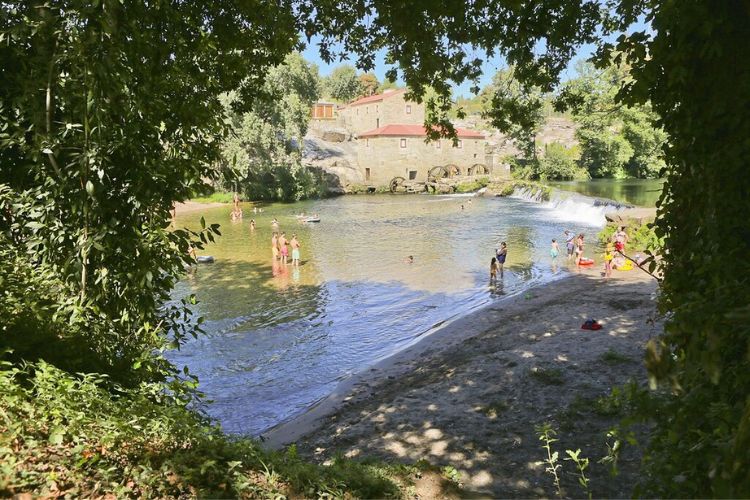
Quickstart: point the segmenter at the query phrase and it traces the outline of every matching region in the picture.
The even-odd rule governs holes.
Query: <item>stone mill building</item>
[[[424,127],[425,111],[424,105],[405,99],[406,88],[361,98],[335,110],[335,117],[320,103],[313,111],[313,120],[323,118],[334,122],[338,130],[345,130],[349,138],[356,143],[356,166],[360,182],[371,188],[389,187],[392,191],[404,187],[413,190],[422,190],[430,186],[466,177],[487,176],[492,172],[491,157],[485,155],[485,136],[476,130],[457,128],[457,141],[442,139],[437,141],[425,142],[426,132]]]

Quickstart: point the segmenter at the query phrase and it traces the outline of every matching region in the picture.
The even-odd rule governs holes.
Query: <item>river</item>
[[[605,198],[642,207],[654,207],[662,191],[664,179],[627,179],[623,180],[609,179],[594,179],[596,180],[583,181],[549,182],[550,185],[559,189],[576,192],[588,196]]]
[[[245,220],[229,222],[229,206],[178,216],[177,225],[198,228],[201,215],[210,223],[221,223],[222,237],[199,254],[215,256],[216,263],[201,265],[175,288],[175,300],[194,292],[200,301],[194,311],[205,318],[206,333],[169,356],[178,366],[187,365],[201,380],[201,389],[212,402],[205,408],[229,432],[255,435],[298,414],[332,392],[338,382],[419,340],[442,324],[492,301],[564,275],[569,269],[563,255],[559,267],[552,267],[549,254],[551,238],[563,239],[563,229],[586,232],[592,239],[604,223],[602,207],[593,207],[590,199],[567,200],[563,206],[510,198],[471,198],[461,195],[366,195],[265,206],[262,213],[252,214],[251,204],[244,204]],[[288,237],[295,232],[302,243],[302,265],[298,268],[272,263],[270,246],[272,218],[277,218]],[[490,260],[501,241],[509,243],[505,277],[494,287],[487,281]],[[294,216],[301,211],[320,214],[321,223],[302,224]],[[257,220],[257,230],[250,231],[250,218]],[[415,256],[412,265],[403,260],[409,255]]]

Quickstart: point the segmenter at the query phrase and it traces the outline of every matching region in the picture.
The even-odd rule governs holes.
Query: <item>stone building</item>
[[[425,117],[424,106],[410,101],[406,101],[404,97],[407,89],[392,89],[379,94],[361,98],[338,110],[339,120],[339,125],[351,132],[355,137],[364,132],[380,128],[389,124],[423,124]]]
[[[466,176],[486,174],[490,171],[485,163],[485,138],[481,133],[466,129],[457,128],[458,143],[454,145],[453,141],[446,139],[425,143],[426,131],[422,124],[389,124],[359,134],[357,142],[357,153],[359,168],[367,184],[377,186],[388,186],[394,178],[402,177],[406,181],[427,182],[430,175]]]
[[[311,110],[311,120],[335,120],[337,117],[336,108],[336,104],[331,102],[319,101],[314,103]]]

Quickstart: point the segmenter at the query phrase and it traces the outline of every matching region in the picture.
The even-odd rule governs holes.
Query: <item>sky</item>
[[[356,61],[352,59],[347,59],[328,64],[321,59],[316,44],[316,39],[314,37],[302,53],[305,59],[318,65],[321,76],[327,76],[338,66],[345,63],[355,66]],[[479,83],[481,88],[490,83],[493,76],[497,71],[507,66],[501,56],[497,55],[484,61],[482,65],[483,74]],[[581,46],[562,76],[562,81],[575,76],[575,64],[580,60],[589,58],[595,50],[595,46],[591,44]],[[385,74],[389,67],[385,62],[385,51],[381,50],[376,55],[374,72],[381,83],[385,78]],[[471,92],[472,82],[463,82],[462,84],[454,86],[454,98],[474,96]],[[631,26],[630,32],[645,30],[651,32],[650,28],[643,19]],[[617,36],[607,37],[614,40]],[[399,78],[398,83],[404,84]]]

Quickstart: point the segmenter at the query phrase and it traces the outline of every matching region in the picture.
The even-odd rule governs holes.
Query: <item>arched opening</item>
[[[452,177],[459,176],[461,175],[461,171],[459,167],[457,165],[453,164],[449,164],[445,166],[445,168],[448,173],[448,177]]]
[[[487,166],[483,164],[473,164],[467,171],[468,175],[470,176],[485,175],[489,175],[489,170]]]
[[[440,179],[449,177],[448,171],[445,167],[441,166],[437,166],[432,168],[428,172],[428,182],[434,182]]]

